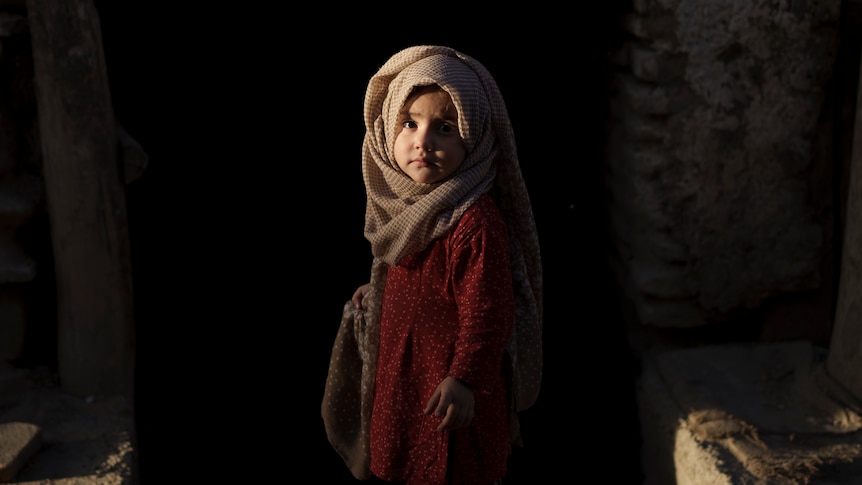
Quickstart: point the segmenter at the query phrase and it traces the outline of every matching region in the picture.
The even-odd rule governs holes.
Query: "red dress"
[[[497,208],[489,195],[483,195],[463,215],[455,227],[422,252],[405,257],[398,266],[389,267],[382,303],[379,350],[370,434],[371,472],[383,479],[396,482],[408,480],[410,484],[486,485],[504,476],[508,457],[511,451],[507,392],[503,361],[505,349],[514,325],[514,302],[506,226]],[[423,414],[426,404],[438,384],[447,376],[453,376],[470,386],[475,395],[475,415],[469,427],[440,433],[435,430],[442,418]]]

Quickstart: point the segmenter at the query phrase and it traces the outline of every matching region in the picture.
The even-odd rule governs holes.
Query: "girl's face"
[[[394,145],[394,155],[399,168],[415,182],[429,184],[441,181],[456,171],[466,157],[466,149],[458,131],[457,111],[447,92],[440,90],[434,90],[409,99],[399,115],[399,126]]]

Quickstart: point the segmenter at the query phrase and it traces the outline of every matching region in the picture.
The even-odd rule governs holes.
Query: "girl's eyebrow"
[[[447,110],[442,114],[441,118],[446,121],[453,121],[457,120],[457,112],[452,112],[455,110]],[[411,112],[408,110],[402,110],[398,112],[400,118],[413,118],[420,113],[417,112]]]

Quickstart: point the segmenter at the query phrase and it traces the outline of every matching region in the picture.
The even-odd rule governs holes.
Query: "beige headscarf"
[[[505,103],[496,83],[484,66],[474,59],[451,48],[440,46],[413,46],[394,54],[370,80],[365,96],[364,115],[366,130],[362,154],[362,171],[367,195],[365,235],[371,244],[373,257],[369,290],[363,301],[364,311],[358,312],[347,302],[341,330],[354,334],[342,344],[337,341],[327,385],[327,396],[338,396],[350,378],[335,376],[332,369],[350,360],[362,360],[360,417],[339,415],[335,399],[324,399],[324,414],[330,439],[357,478],[367,477],[367,439],[379,339],[380,307],[388,266],[397,264],[405,256],[421,250],[455,226],[461,216],[482,194],[491,191],[506,222],[508,229],[516,308],[515,329],[507,349],[513,366],[512,388],[513,439],[520,440],[516,412],[533,405],[540,391],[542,368],[542,270],[539,246],[531,205],[521,172],[513,133]],[[399,169],[393,154],[399,111],[414,87],[437,83],[449,94],[458,112],[458,127],[468,155],[457,171],[445,180],[432,184],[416,183]],[[344,346],[356,344],[355,353],[343,353]]]

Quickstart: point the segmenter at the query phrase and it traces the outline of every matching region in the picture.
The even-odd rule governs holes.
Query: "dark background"
[[[97,2],[116,118],[150,155],[150,167],[127,191],[135,290],[137,356],[136,409],[141,481],[144,485],[205,478],[248,480],[268,478],[326,483],[356,483],[326,440],[319,409],[332,344],[344,302],[368,276],[370,253],[363,236],[364,196],[360,168],[363,99],[367,81],[387,58],[409,44],[441,44],[456,48],[482,62],[496,78],[508,106],[539,231],[544,267],[544,379],[539,401],[521,417],[526,446],[514,452],[508,484],[554,483],[601,470],[618,483],[641,483],[638,452],[640,440],[634,397],[635,368],[606,262],[602,152],[602,131],[609,93],[607,56],[619,39],[618,16],[623,7],[608,1],[579,6],[576,13],[526,7],[465,14],[443,4],[416,5],[401,16],[323,6],[285,13],[263,9],[170,7],[138,1]]]

